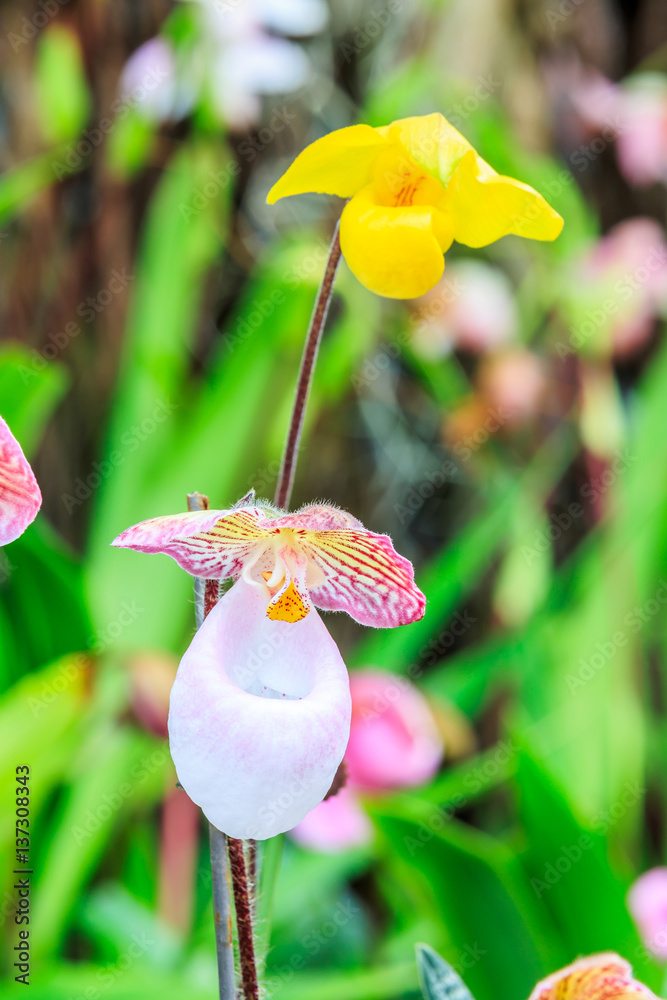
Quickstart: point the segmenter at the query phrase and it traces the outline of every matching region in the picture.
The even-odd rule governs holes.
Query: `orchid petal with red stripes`
[[[323,581],[309,587],[314,605],[322,609],[344,611],[361,624],[385,628],[411,623],[423,617],[425,609],[425,597],[415,584],[412,563],[396,552],[390,538],[361,529],[306,532],[298,539],[309,561],[324,577]]]
[[[20,536],[35,518],[41,506],[42,500],[40,489],[30,466],[18,442],[11,432],[6,422],[0,416],[0,545],[6,545]]]
[[[311,504],[303,507],[299,510],[291,514],[281,514],[274,522],[282,528],[292,528],[296,530],[319,531],[341,530],[355,528],[365,530],[361,522],[348,512],[326,504]]]
[[[538,983],[531,994],[529,1000],[632,1000],[635,996],[646,1000],[656,1000],[655,996],[649,988],[633,977],[630,964],[614,952],[606,952],[580,958],[568,966],[550,975]]]
[[[209,510],[159,517],[142,522],[129,528],[115,539],[112,545],[149,553],[163,553],[169,555],[191,575],[214,579],[237,578],[245,566],[255,555],[259,547],[277,532],[262,526],[271,523],[257,507],[226,510]]]

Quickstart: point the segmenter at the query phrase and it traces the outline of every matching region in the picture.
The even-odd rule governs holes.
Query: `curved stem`
[[[333,289],[336,272],[341,255],[339,236],[339,222],[337,222],[331,244],[327,263],[311,319],[301,363],[290,424],[275,494],[275,505],[281,508],[287,508],[290,501],[294,478],[306,407],[310,391],[320,344]]]

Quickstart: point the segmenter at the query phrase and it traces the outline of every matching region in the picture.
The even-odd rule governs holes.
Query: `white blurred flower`
[[[208,94],[220,118],[231,128],[248,128],[260,117],[262,95],[292,93],[308,81],[311,67],[303,50],[297,43],[278,37],[277,33],[297,37],[309,36],[323,30],[328,18],[328,9],[323,0],[182,0],[199,5],[201,18],[200,37],[186,63],[178,63],[176,54],[166,40],[155,37],[139,47],[127,62],[121,78],[121,92],[127,100],[147,78],[158,78],[145,99],[135,102],[138,108],[149,120],[157,121],[181,118],[190,111],[202,95]]]
[[[503,272],[483,262],[472,260],[456,260],[447,266],[443,279],[418,302],[412,346],[423,357],[433,360],[448,354],[455,347],[481,353],[503,346],[514,339],[518,322],[512,286]]]

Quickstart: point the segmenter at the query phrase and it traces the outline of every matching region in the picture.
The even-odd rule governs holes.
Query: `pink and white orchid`
[[[667,867],[659,866],[644,872],[632,885],[628,894],[628,907],[638,927],[643,943],[650,952],[658,958],[663,960],[667,959]]]
[[[656,1000],[655,996],[650,989],[633,977],[631,964],[615,953],[605,952],[580,958],[568,966],[550,975],[538,983],[530,995],[529,1000],[631,1000],[635,997]]]
[[[344,662],[316,609],[345,611],[361,624],[389,628],[422,618],[426,599],[415,584],[412,564],[396,553],[388,536],[368,532],[352,515],[327,505],[310,505],[290,515],[262,502],[256,506],[253,494],[232,509],[195,512],[152,519],[125,530],[112,544],[144,552],[169,554],[191,575],[212,579],[233,579],[233,585],[208,615],[181,662],[171,696],[169,720],[170,747],[180,782],[214,825],[233,838],[266,839],[295,826],[325,796],[332,783],[348,742],[351,711],[349,684]]]
[[[41,506],[42,500],[41,494],[33,472],[18,442],[11,432],[6,422],[0,416],[0,545],[5,545],[13,541],[21,535],[35,518]]]

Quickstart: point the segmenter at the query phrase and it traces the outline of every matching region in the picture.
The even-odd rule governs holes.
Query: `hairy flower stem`
[[[341,254],[339,235],[339,223],[337,222],[331,244],[327,263],[311,319],[300,367],[291,419],[277,484],[274,503],[280,508],[287,508],[289,504],[293,485],[297,458],[303,427],[305,412],[311,387],[320,344],[333,289],[335,277]]]
[[[251,904],[243,845],[243,841],[228,836],[227,840],[236,914],[236,921],[244,1000],[259,1000],[259,993],[254,949],[252,908]]]
[[[227,856],[227,837],[220,831],[209,823],[210,847],[216,948],[219,986],[219,1000],[236,1000],[236,989],[231,912],[230,874]],[[195,577],[195,609],[197,628],[201,627],[204,619],[217,601],[219,585],[217,580],[202,580]],[[208,497],[198,493],[194,493],[187,496],[189,511],[209,509]]]
[[[253,916],[256,914],[259,870],[258,845],[256,840],[251,839],[247,841],[247,866],[249,883],[253,908]]]

